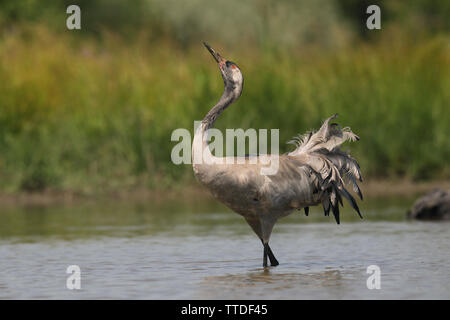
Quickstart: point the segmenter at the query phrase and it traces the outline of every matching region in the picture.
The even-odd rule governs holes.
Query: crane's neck
[[[238,86],[228,85],[225,82],[225,89],[219,101],[207,114],[197,128],[194,136],[192,148],[192,157],[195,171],[196,164],[207,163],[214,163],[215,156],[212,155],[208,145],[208,141],[207,130],[213,127],[215,122],[221,113],[239,97],[242,91],[242,85]]]
[[[225,88],[225,89],[220,99],[216,105],[208,112],[202,121],[202,124],[204,124],[205,130],[212,128],[215,122],[221,113],[230,105],[237,99],[234,94],[234,92],[230,89]]]

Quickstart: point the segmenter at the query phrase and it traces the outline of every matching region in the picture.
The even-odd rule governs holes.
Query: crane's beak
[[[204,45],[208,50],[214,58],[216,61],[216,62],[220,64],[225,62],[225,59],[217,52],[213,49],[205,42],[203,42]]]

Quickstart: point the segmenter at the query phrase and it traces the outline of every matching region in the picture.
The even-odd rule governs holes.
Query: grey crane
[[[310,206],[322,205],[326,217],[331,210],[337,223],[340,224],[339,207],[342,202],[342,197],[346,198],[362,219],[360,211],[354,198],[345,188],[345,184],[351,185],[354,192],[362,199],[362,195],[356,180],[362,181],[359,164],[348,153],[339,149],[340,145],[348,140],[355,141],[360,139],[348,127],[342,128],[336,123],[329,122],[338,116],[336,114],[326,119],[319,130],[295,137],[291,142],[295,144],[295,151],[277,156],[278,168],[277,173],[270,175],[261,174],[261,168],[266,162],[250,162],[252,157],[261,157],[262,155],[240,157],[240,161],[222,161],[211,153],[207,140],[207,132],[213,125],[220,114],[241,95],[243,86],[243,77],[238,65],[225,59],[208,45],[203,43],[218,64],[224,83],[224,92],[215,106],[208,112],[195,132],[192,148],[194,174],[199,182],[208,188],[214,197],[243,217],[263,243],[263,267],[267,267],[267,257],[272,267],[279,264],[268,243],[274,226],[279,218],[289,215],[295,210],[303,209],[308,216]],[[193,158],[200,155],[204,161],[197,161]],[[274,159],[275,155],[264,155]]]

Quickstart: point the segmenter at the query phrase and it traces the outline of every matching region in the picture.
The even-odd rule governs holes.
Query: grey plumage
[[[340,223],[339,205],[343,206],[342,197],[346,198],[352,207],[362,217],[354,197],[346,190],[344,179],[350,185],[355,193],[362,199],[362,194],[357,183],[362,180],[359,164],[348,153],[338,149],[343,142],[360,140],[348,127],[342,128],[336,123],[329,123],[337,117],[337,114],[326,119],[318,131],[296,136],[289,142],[295,145],[294,151],[281,155],[265,155],[270,159],[278,156],[279,166],[277,173],[273,175],[262,175],[259,170],[266,165],[258,161],[255,165],[252,161],[255,156],[241,157],[242,162],[226,163],[214,160],[218,159],[210,153],[206,138],[207,130],[212,127],[219,114],[239,97],[242,92],[243,78],[240,69],[234,64],[223,58],[209,46],[205,44],[219,66],[224,82],[224,92],[218,103],[210,110],[195,133],[193,147],[193,157],[201,153],[208,159],[207,163],[194,163],[193,167],[196,178],[211,191],[215,197],[243,217],[262,241],[264,246],[264,256],[263,265],[267,266],[267,255],[272,265],[278,264],[268,244],[273,227],[278,219],[288,215],[296,209],[304,209],[307,216],[311,205],[322,205],[326,216],[332,211],[337,223]]]

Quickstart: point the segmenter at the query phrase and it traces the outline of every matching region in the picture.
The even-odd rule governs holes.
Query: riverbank
[[[41,206],[45,207],[59,205],[76,205],[93,203],[97,202],[138,203],[150,203],[159,204],[172,201],[179,201],[187,203],[194,203],[200,201],[213,201],[212,197],[207,190],[196,184],[180,187],[162,190],[141,188],[133,190],[122,191],[118,191],[102,194],[84,194],[75,192],[50,190],[39,192],[0,193],[0,206],[4,208],[18,206],[24,207],[31,206]],[[433,181],[415,182],[408,180],[370,180],[362,183],[361,188],[365,198],[402,197],[408,197],[419,196],[428,192],[436,188],[442,188],[446,189],[450,188],[450,181],[446,180],[440,181]]]
[[[126,45],[118,39],[102,42],[77,40],[72,33],[56,33],[43,26],[33,26],[32,31],[24,27],[13,33],[5,33],[0,49],[0,192],[14,194],[24,192],[43,192],[37,199],[46,199],[48,190],[67,190],[94,195],[118,190],[147,195],[147,189],[170,189],[177,185],[184,186],[195,185],[191,165],[174,165],[171,158],[173,148],[181,141],[170,141],[174,129],[185,128],[193,134],[194,120],[202,119],[219,98],[223,89],[223,81],[209,54],[200,43],[182,49],[169,42],[134,42]],[[250,47],[244,50],[232,50],[220,43],[214,44],[222,54],[235,60],[243,70],[246,84],[241,98],[218,119],[215,127],[223,132],[232,128],[279,129],[279,153],[290,152],[294,146],[286,144],[296,134],[319,128],[324,119],[335,113],[339,113],[338,124],[348,126],[360,137],[360,141],[343,145],[360,164],[364,178],[383,177],[390,179],[403,176],[413,180],[450,179],[448,160],[450,153],[447,128],[450,118],[448,110],[450,69],[450,52],[446,37],[435,36],[431,38],[411,39],[383,39],[369,44],[363,42],[336,50],[262,50]],[[79,196],[70,193],[54,196],[64,202]]]

